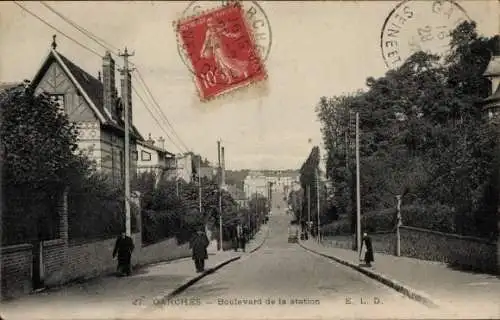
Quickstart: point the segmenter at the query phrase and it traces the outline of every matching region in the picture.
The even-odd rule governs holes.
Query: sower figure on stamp
[[[207,29],[203,46],[201,52],[201,56],[205,58],[214,57],[216,64],[227,80],[230,85],[233,81],[233,72],[238,77],[242,76],[247,77],[247,72],[248,62],[243,60],[232,58],[227,54],[222,42],[221,37],[225,36],[231,38],[236,39],[241,35],[238,33],[233,33],[226,30],[224,25],[215,21],[212,17],[207,19]]]
[[[192,258],[194,261],[197,272],[203,272],[205,265],[205,260],[208,259],[208,253],[207,249],[209,245],[209,240],[207,236],[204,231],[200,229],[194,234],[191,240]]]
[[[113,258],[117,257],[118,261],[117,268],[117,272],[121,275],[125,275],[123,274],[130,275],[131,273],[131,256],[133,251],[135,247],[132,238],[128,236],[124,233],[120,233],[122,234],[117,238],[113,252]]]
[[[375,261],[374,260],[374,257],[372,243],[371,238],[366,234],[368,233],[364,233],[363,235],[361,247],[360,256],[360,261],[361,259],[361,253],[363,248],[363,244],[366,248],[366,251],[364,257],[364,261],[366,265],[366,266],[371,267],[371,262]]]

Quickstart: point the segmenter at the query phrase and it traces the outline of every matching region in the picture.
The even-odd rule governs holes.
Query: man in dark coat
[[[238,248],[241,248],[245,253],[246,245],[246,236],[244,227],[240,224],[238,224],[236,228],[236,234],[237,244]]]
[[[135,247],[132,238],[128,236],[124,233],[123,233],[117,238],[113,252],[113,258],[118,257],[118,261],[117,270],[119,274],[124,275],[122,274],[131,275],[131,255]]]
[[[197,273],[198,272],[204,272],[205,260],[208,259],[208,254],[207,249],[209,245],[209,240],[207,236],[204,231],[200,230],[193,235],[191,241],[192,255],[192,259],[194,260]]]
[[[363,236],[362,240],[362,244],[361,249],[363,248],[363,244],[365,245],[366,249],[364,259],[366,266],[371,267],[371,262],[375,261],[374,260],[374,256],[373,251],[372,242],[371,238],[366,234],[368,233],[364,233]]]

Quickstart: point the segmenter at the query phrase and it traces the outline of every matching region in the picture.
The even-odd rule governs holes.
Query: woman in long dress
[[[247,72],[248,62],[229,57],[229,56],[224,49],[221,37],[223,36],[236,39],[240,36],[240,33],[232,33],[224,29],[224,26],[215,22],[212,17],[207,20],[207,29],[203,46],[202,45],[201,56],[204,58],[209,58],[213,56],[217,66],[231,85],[234,79],[233,73],[238,77],[242,76],[247,77]]]
[[[368,233],[364,233],[363,236],[362,241],[362,245],[361,249],[363,248],[363,244],[365,245],[366,249],[364,259],[366,266],[371,267],[371,263],[374,261],[374,257],[373,250],[372,242],[371,238],[366,234]]]

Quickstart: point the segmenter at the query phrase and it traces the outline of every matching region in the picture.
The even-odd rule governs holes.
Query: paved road
[[[275,207],[269,222],[269,237],[263,247],[253,254],[231,264],[201,280],[178,296],[162,309],[156,311],[156,316],[160,315],[176,317],[182,314],[183,318],[266,318],[286,318],[349,317],[387,317],[408,318],[421,317],[429,314],[430,309],[351,269],[306,251],[296,244],[288,244],[287,239],[287,231],[291,216],[285,214],[282,202],[279,209]],[[186,306],[187,303],[195,303],[191,306]],[[273,201],[276,205],[281,201]],[[276,198],[282,201],[282,197]]]

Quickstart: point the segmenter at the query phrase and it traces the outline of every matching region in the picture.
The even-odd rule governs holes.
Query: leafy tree
[[[45,239],[57,237],[57,213],[56,206],[61,197],[63,189],[70,184],[69,179],[75,175],[75,171],[86,169],[80,156],[76,154],[77,142],[77,132],[74,124],[70,123],[66,115],[58,111],[58,107],[47,97],[43,95],[35,95],[32,87],[27,83],[8,89],[0,94],[0,109],[2,120],[0,131],[2,154],[2,186],[4,197],[2,212],[3,220],[3,243],[15,243],[37,239]]]
[[[360,147],[362,212],[384,211],[395,206],[394,195],[405,194],[404,205],[416,205],[424,207],[414,212],[428,212],[426,208],[438,208],[449,215],[451,211],[454,219],[448,220],[448,231],[487,236],[495,232],[496,205],[490,205],[498,202],[496,180],[490,178],[494,168],[496,139],[493,126],[485,121],[477,102],[486,97],[489,92],[487,80],[482,76],[494,45],[494,40],[477,36],[474,23],[464,22],[452,33],[451,50],[443,65],[439,57],[421,52],[414,53],[399,69],[389,71],[382,78],[367,78],[368,91],[331,98],[322,97],[316,109],[322,125],[323,139],[328,152],[327,175],[335,187],[334,204],[342,212],[353,213],[355,209],[354,160],[352,126],[348,118],[357,111],[360,116]],[[431,219],[437,219],[439,215],[428,214],[428,226],[443,225]]]

